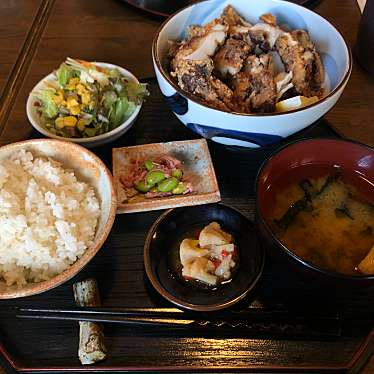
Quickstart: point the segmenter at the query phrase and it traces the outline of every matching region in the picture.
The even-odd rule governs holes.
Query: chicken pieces
[[[178,63],[182,60],[205,60],[214,55],[218,47],[224,43],[227,34],[228,26],[224,24],[218,19],[213,21],[204,27],[194,27],[189,29],[189,38],[181,43],[171,63],[172,71],[178,71]]]
[[[223,46],[219,50],[216,54],[213,59],[215,68],[218,73],[220,77],[225,78],[229,74],[233,76],[240,72],[243,66],[244,61],[248,56],[251,51],[251,47],[245,41],[232,38],[229,38]]]
[[[232,258],[235,250],[235,246],[232,242],[232,236],[221,229],[221,226],[216,222],[212,222],[202,229],[199,236],[199,240],[189,239],[184,239],[180,246],[180,259],[182,266],[182,276],[188,279],[190,278],[198,280],[213,286],[217,284],[220,279],[225,280],[231,278],[231,269],[236,265]]]
[[[217,83],[212,75],[214,64],[211,58],[215,53],[218,47],[224,43],[227,34],[228,26],[224,24],[219,20],[215,20],[204,27],[189,27],[189,39],[180,44],[171,62],[172,71],[171,75],[177,78],[179,86],[186,91],[201,98],[206,102],[215,106],[220,109],[228,110],[226,103],[232,95],[229,88],[225,86],[223,82]]]
[[[267,54],[257,56],[253,55],[248,57],[244,69],[233,79],[234,93],[234,101],[237,105],[238,111],[246,113],[257,112],[270,112],[274,111],[277,95],[277,93],[273,70],[273,61],[271,55]]]
[[[171,56],[170,73],[177,81],[179,86],[185,91],[197,96],[205,102],[221,110],[246,113],[257,112],[274,112],[276,104],[287,91],[288,98],[292,95],[302,95],[306,97],[323,96],[324,69],[319,55],[307,32],[303,30],[286,31],[277,25],[276,18],[270,13],[262,15],[259,23],[252,25],[236,12],[232,6],[227,6],[220,17],[203,26],[193,25],[188,28],[188,38],[180,43],[173,43],[168,54]],[[275,71],[272,56],[269,52],[278,53],[284,66],[284,72]]]
[[[259,23],[251,28],[250,36],[255,43],[264,51],[276,50],[281,58],[287,72],[292,72],[292,82],[298,93],[306,97],[319,96],[323,95],[322,86],[324,79],[324,69],[319,55],[307,32],[303,30],[295,30],[291,32],[284,31],[276,25],[276,20],[274,16],[268,14],[261,17],[264,22]]]
[[[235,26],[233,27],[238,26],[251,27],[252,25],[239,15],[231,5],[229,5],[225,7],[221,16],[221,19],[230,27]]]
[[[293,73],[292,81],[297,91],[302,95],[307,97],[320,96],[323,94],[322,86],[324,79],[324,68],[319,55],[314,45],[311,41],[308,34],[303,30],[295,30],[290,33],[284,34],[277,40],[276,45],[277,50],[284,64],[287,71]]]

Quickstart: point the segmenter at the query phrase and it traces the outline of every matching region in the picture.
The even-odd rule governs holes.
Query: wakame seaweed
[[[274,219],[274,223],[280,228],[285,231],[297,215],[302,211],[309,211],[313,210],[313,206],[311,203],[313,198],[321,194],[327,187],[331,183],[341,177],[339,171],[333,175],[329,175],[319,191],[313,185],[309,179],[305,179],[298,183],[300,187],[304,192],[304,196],[291,205],[283,216],[279,219]],[[347,215],[348,217],[352,219],[347,208],[339,213]]]

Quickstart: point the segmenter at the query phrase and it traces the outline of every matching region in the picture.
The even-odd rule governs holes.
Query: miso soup
[[[287,186],[276,195],[274,207],[268,218],[270,224],[277,236],[284,245],[298,256],[320,268],[339,273],[360,275],[357,265],[367,256],[374,244],[374,204],[368,201],[351,185],[345,182],[339,173],[311,179],[305,179],[299,182]],[[369,272],[374,274],[374,268]]]

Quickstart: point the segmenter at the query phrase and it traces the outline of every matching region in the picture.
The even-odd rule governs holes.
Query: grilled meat
[[[221,17],[226,24],[230,26],[242,26],[251,27],[252,25],[239,15],[231,5],[229,5],[225,7]]]
[[[169,50],[171,76],[175,78],[182,89],[198,97],[203,101],[219,109],[243,112],[270,112],[275,110],[275,103],[283,97],[298,94],[308,97],[323,95],[322,86],[324,78],[324,71],[321,59],[307,32],[303,30],[288,32],[277,25],[275,16],[269,13],[260,17],[261,21],[253,26],[236,12],[232,6],[227,6],[220,17],[203,26],[194,25],[189,27],[187,40],[173,44]],[[274,51],[278,53],[285,67],[285,72],[275,74],[272,56],[268,51]]]
[[[227,30],[228,29],[227,25],[223,24],[219,20],[215,20],[204,27],[202,31],[200,29],[196,32],[190,32],[191,37],[185,41],[182,42],[176,52],[174,57],[171,62],[172,74],[174,73],[178,74],[179,62],[187,60],[198,60],[202,61],[208,59],[215,54],[218,47],[223,44],[226,38]]]
[[[279,54],[285,66],[286,72],[292,72],[292,83],[299,94],[307,97],[323,95],[322,86],[324,78],[324,69],[320,57],[306,31],[302,30],[295,30],[291,32],[284,31],[276,25],[276,20],[274,16],[268,14],[261,17],[264,23],[259,23],[252,27],[250,33],[253,42],[257,44],[262,50],[267,51],[275,49]]]
[[[251,48],[245,41],[229,38],[223,46],[221,47],[213,58],[215,69],[220,77],[225,78],[228,74],[233,75],[237,74],[242,68],[244,60],[247,58],[251,50]]]
[[[302,95],[307,97],[318,96],[322,96],[323,93],[322,86],[324,78],[324,69],[319,55],[315,49],[314,45],[310,40],[305,31],[299,30],[291,33],[285,33],[276,40],[276,48],[285,66],[286,71],[293,73],[292,82],[298,92]],[[309,42],[306,42],[305,35],[308,37]],[[302,42],[299,41],[298,36],[300,36]]]
[[[211,59],[201,61],[197,60],[181,60],[178,65],[177,76],[179,86],[184,90],[201,98],[206,102],[222,110],[229,110],[228,106],[225,104],[230,102],[232,95],[231,90],[222,82],[215,78],[211,75],[213,68],[213,63]]]
[[[276,101],[277,93],[274,77],[272,56],[268,53],[260,56],[252,55],[248,57],[243,71],[238,74],[233,81],[234,91],[233,99],[238,110],[245,113],[256,112],[270,112],[274,111]]]

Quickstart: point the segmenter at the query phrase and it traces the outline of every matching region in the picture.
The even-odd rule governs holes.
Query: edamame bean
[[[146,160],[144,163],[145,168],[149,171],[151,171],[153,169],[154,165],[152,161],[150,160]]]
[[[136,184],[135,185],[135,189],[139,191],[140,192],[144,193],[148,192],[151,188],[151,186],[147,184],[147,183],[143,180],[141,181]]]
[[[156,184],[164,180],[165,179],[165,175],[164,172],[160,171],[151,171],[147,174],[146,179],[147,184],[151,186],[152,187]]]
[[[174,177],[171,177],[164,180],[158,184],[158,191],[161,192],[169,192],[176,188],[178,184],[178,179]]]
[[[174,169],[173,171],[172,169],[172,173],[171,175],[176,178],[181,179],[183,175],[183,171],[180,169]]]
[[[178,187],[175,187],[172,191],[173,194],[183,194],[183,192],[185,192],[187,188],[187,185],[185,183],[181,182],[179,182],[177,186]]]

